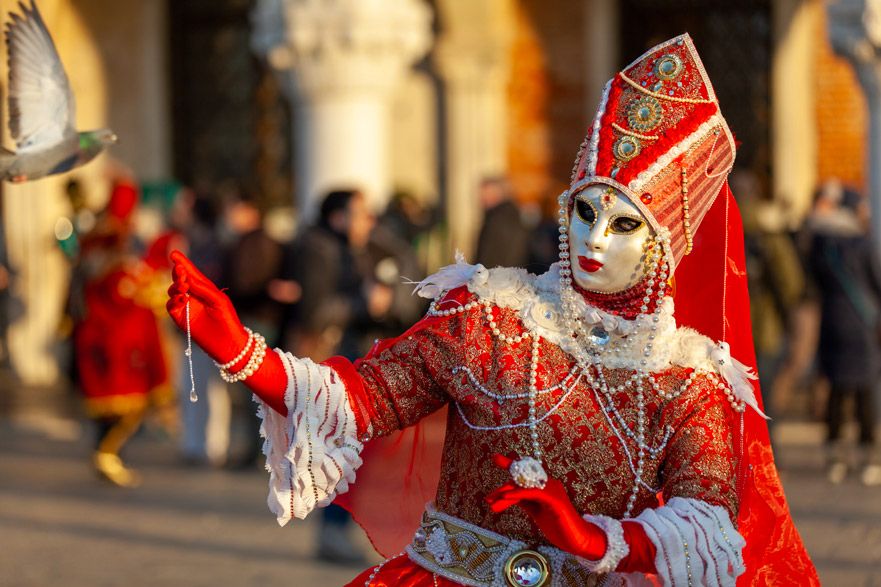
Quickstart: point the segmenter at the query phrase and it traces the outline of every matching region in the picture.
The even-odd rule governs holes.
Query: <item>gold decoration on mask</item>
[[[600,198],[600,205],[603,210],[606,211],[613,207],[617,201],[617,195],[613,187],[608,187],[603,193]]]

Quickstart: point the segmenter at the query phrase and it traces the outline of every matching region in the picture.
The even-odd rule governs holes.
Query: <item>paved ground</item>
[[[821,443],[822,429],[819,425],[784,423],[779,426],[781,439],[778,450],[784,486],[796,524],[817,567],[823,584],[833,587],[844,586],[874,587],[881,586],[881,487],[866,488],[853,477],[838,486],[827,483],[822,474],[824,456]]]
[[[0,413],[0,585],[13,587],[194,586],[337,586],[349,581],[359,569],[339,568],[317,562],[311,557],[313,524],[300,522],[279,529],[265,506],[266,477],[261,471],[235,472],[188,468],[178,464],[172,443],[154,433],[143,434],[133,442],[130,458],[144,474],[144,486],[134,491],[122,491],[99,482],[87,466],[89,446],[86,433],[74,420],[38,410],[7,405]],[[783,425],[780,450],[784,465],[784,481],[797,524],[821,573],[824,585],[881,586],[881,489],[868,489],[851,480],[838,487],[827,484],[818,473],[822,464],[818,428],[806,425]]]

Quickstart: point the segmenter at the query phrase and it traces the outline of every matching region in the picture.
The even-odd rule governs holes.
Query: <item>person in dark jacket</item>
[[[881,308],[881,274],[876,253],[867,234],[868,218],[868,203],[856,192],[842,188],[839,184],[829,183],[820,190],[808,226],[812,234],[809,261],[809,267],[819,294],[821,309],[821,321],[818,354],[819,367],[831,384],[827,410],[827,440],[829,448],[828,478],[837,484],[845,478],[848,468],[845,450],[841,443],[841,430],[845,398],[853,396],[860,428],[861,476],[863,483],[869,485],[881,484],[881,470],[875,454],[875,387],[881,368],[881,346],[879,342],[879,323]]]
[[[270,347],[279,346],[284,306],[271,295],[271,284],[281,276],[284,246],[271,238],[263,225],[263,215],[255,194],[243,187],[237,185],[225,206],[225,222],[233,237],[223,256],[221,281],[228,289],[227,293],[237,306],[241,320],[248,327],[263,334]],[[249,404],[235,407],[249,432],[247,437],[256,440],[247,444],[243,453],[229,462],[230,467],[236,469],[250,469],[257,464],[262,454],[262,442],[259,435],[260,420]],[[237,393],[234,397],[246,397]]]
[[[353,361],[368,349],[363,348],[366,336],[388,312],[393,299],[393,291],[389,286],[375,281],[367,248],[374,225],[374,219],[362,194],[355,190],[340,190],[329,193],[322,202],[317,224],[308,228],[295,243],[286,274],[301,286],[301,296],[294,315],[293,349],[297,356],[307,356],[317,362],[338,354]],[[317,553],[320,558],[334,562],[361,563],[364,556],[353,543],[348,532],[351,517],[341,507],[333,504],[323,510],[319,532]]]
[[[392,301],[392,293],[389,287],[374,280],[367,246],[375,223],[363,195],[356,190],[340,190],[329,193],[322,203],[318,223],[306,229],[294,246],[294,254],[290,256],[290,265],[287,272],[301,287],[301,296],[294,319],[294,342],[300,356],[308,356],[314,360],[321,361],[333,355],[339,355],[354,359],[362,353],[362,333],[375,325],[375,320],[386,313]]]
[[[479,233],[475,260],[488,268],[500,266],[507,267],[524,267],[528,261],[529,230],[523,221],[519,208],[513,200],[510,185],[506,179],[500,177],[486,178],[480,183],[479,196],[484,212],[483,223]]]

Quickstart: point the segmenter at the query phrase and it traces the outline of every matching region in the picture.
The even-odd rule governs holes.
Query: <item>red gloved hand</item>
[[[599,560],[605,555],[607,543],[605,531],[582,518],[574,507],[561,482],[550,478],[544,488],[522,488],[511,481],[501,486],[486,497],[492,511],[499,513],[514,505],[518,505],[526,511],[539,527],[542,532],[553,545],[565,551],[590,560]],[[496,465],[508,471],[513,459],[496,453],[493,458]]]
[[[572,504],[562,483],[555,479],[549,479],[544,489],[524,489],[511,482],[505,484],[486,497],[492,511],[499,513],[514,505],[518,505],[526,511],[551,543],[562,550],[593,561],[601,559],[605,555],[608,544],[605,531],[596,525],[583,519]],[[622,523],[624,531],[624,539],[631,551],[619,564],[616,570],[623,573],[638,572],[652,575],[657,572],[655,566],[656,549],[640,524],[635,522],[626,521]],[[492,458],[499,467],[508,470],[514,459],[497,454]]]
[[[186,303],[189,296],[190,308],[190,328],[193,340],[210,356],[219,363],[226,363],[238,355],[247,343],[248,335],[240,321],[230,299],[196,268],[188,258],[179,251],[175,251],[171,254],[173,283],[168,290],[169,299],[166,305],[167,311],[181,330],[186,331]]]
[[[248,336],[229,298],[195,267],[189,259],[179,251],[171,253],[173,282],[168,290],[169,298],[166,307],[169,314],[181,330],[186,331],[186,305],[189,298],[190,310],[190,328],[193,340],[210,356],[219,363],[223,364],[238,356],[247,343]],[[280,358],[273,352],[267,352],[260,368],[244,382],[274,409],[283,414],[287,413],[283,398],[287,380]],[[247,364],[250,352],[229,369],[235,373]]]

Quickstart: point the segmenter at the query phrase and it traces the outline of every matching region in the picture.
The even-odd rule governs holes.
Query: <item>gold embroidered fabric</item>
[[[497,396],[524,395],[528,388],[531,341],[502,343],[488,328],[481,305],[452,316],[430,317],[388,347],[357,364],[377,415],[371,423],[373,436],[382,436],[413,423],[446,403],[450,405],[440,481],[435,501],[437,509],[467,522],[529,544],[546,544],[544,537],[521,508],[511,508],[500,514],[491,513],[483,497],[511,479],[509,473],[494,466],[491,457],[495,452],[512,456],[531,454],[528,427],[502,428],[527,421],[527,398],[504,399]],[[665,500],[675,496],[694,498],[725,507],[736,520],[737,498],[732,434],[735,415],[724,396],[706,377],[700,376],[676,399],[663,399],[651,389],[645,391],[646,443],[651,447],[666,446],[653,458],[646,457],[642,477],[645,486],[640,489],[632,515],[659,505],[658,494]],[[537,426],[546,472],[564,483],[579,512],[622,518],[635,481],[626,453],[636,454],[633,439],[619,440],[603,412],[606,400],[583,376],[575,386],[538,394],[537,417],[553,412]],[[562,382],[576,365],[574,359],[552,343],[540,341],[537,389],[544,390]],[[614,407],[633,430],[636,425],[637,403],[633,393],[627,390],[613,394]],[[692,370],[676,366],[654,376],[665,394],[679,389]],[[524,332],[514,311],[496,307],[494,312],[499,329],[507,337]],[[616,387],[634,374],[628,369],[603,370],[609,386]]]

